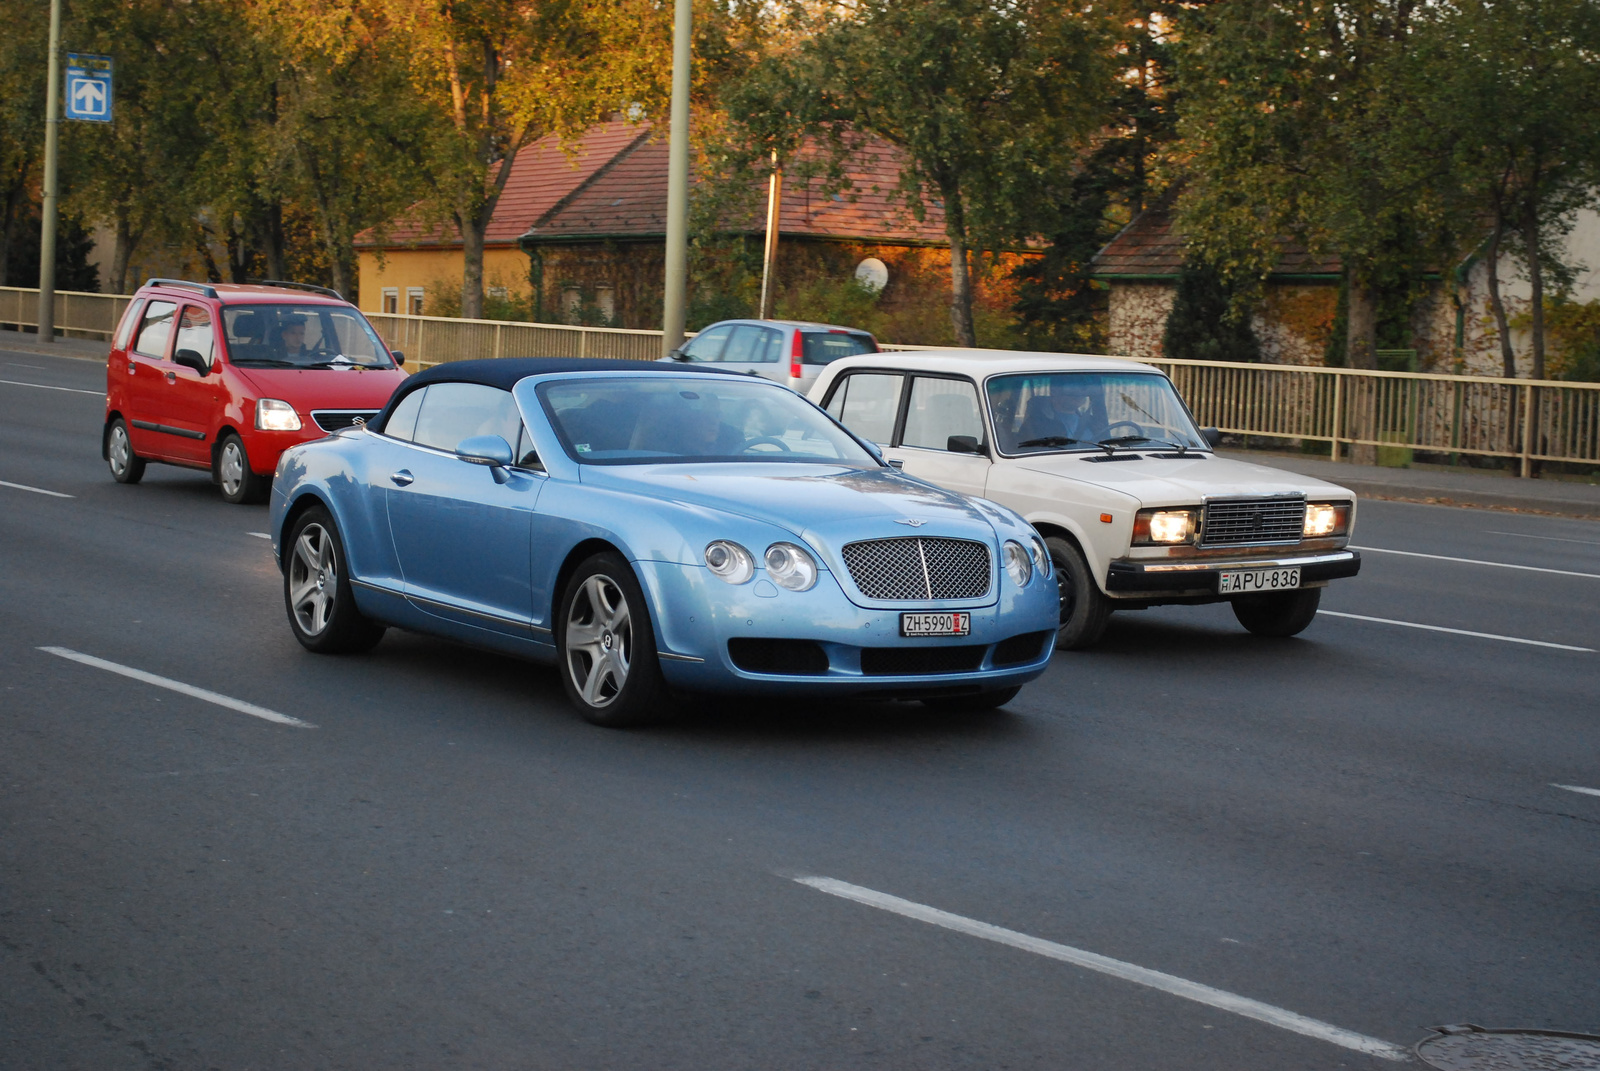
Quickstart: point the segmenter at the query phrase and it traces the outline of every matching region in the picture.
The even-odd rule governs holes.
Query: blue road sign
[[[108,123],[112,121],[113,61],[111,56],[68,53],[66,71],[66,118],[74,120]]]

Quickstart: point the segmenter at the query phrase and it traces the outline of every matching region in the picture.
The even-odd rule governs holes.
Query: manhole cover
[[[1600,1071],[1600,1036],[1554,1031],[1510,1029],[1487,1029],[1470,1024],[1436,1027],[1438,1035],[1419,1042],[1416,1048],[1419,1057],[1427,1064],[1442,1071]]]

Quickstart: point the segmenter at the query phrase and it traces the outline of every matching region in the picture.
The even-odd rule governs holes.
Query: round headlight
[[[1052,565],[1048,550],[1043,541],[1037,537],[1031,537],[1029,547],[1035,571],[1042,577],[1050,576],[1052,569]]]
[[[740,545],[731,541],[719,540],[706,545],[704,559],[709,570],[721,579],[731,584],[740,584],[749,580],[754,574],[754,562],[751,553]]]
[[[1020,544],[1014,541],[1006,541],[1003,547],[1003,560],[1007,573],[1018,586],[1025,586],[1032,577],[1033,570],[1028,551]]]
[[[818,573],[817,565],[812,557],[806,550],[792,543],[777,543],[767,548],[764,558],[767,571],[774,583],[789,590],[798,591],[808,590],[815,584]]]

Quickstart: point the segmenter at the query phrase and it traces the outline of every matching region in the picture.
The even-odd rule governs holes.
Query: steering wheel
[[[790,445],[780,438],[765,436],[752,439],[745,443],[740,452],[750,452],[756,447],[768,445],[777,447],[782,452],[792,452]]]
[[[1123,420],[1114,422],[1107,427],[1105,438],[1112,438],[1118,428],[1125,428],[1132,429],[1133,434],[1143,435],[1144,431],[1143,427],[1137,423],[1130,420]]]

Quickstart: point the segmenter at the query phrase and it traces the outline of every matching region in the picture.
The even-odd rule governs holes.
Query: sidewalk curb
[[[0,331],[0,352],[23,353],[33,355],[102,362],[107,360],[110,350],[109,344],[90,339],[64,338],[53,344],[26,340],[31,336],[18,332]],[[101,348],[105,352],[83,352],[83,348]],[[16,341],[7,336],[17,335]],[[63,344],[71,344],[70,348]]]
[[[1464,508],[1473,508],[1549,515],[1600,521],[1600,507],[1562,500],[1519,495],[1374,483],[1356,479],[1344,479],[1337,482],[1355,492],[1363,499],[1394,501]]]

